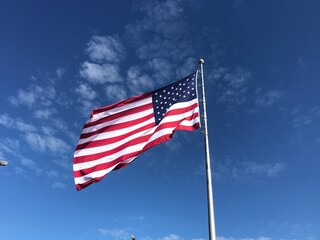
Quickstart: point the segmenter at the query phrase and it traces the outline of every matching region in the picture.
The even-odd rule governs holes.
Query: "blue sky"
[[[100,107],[165,85],[196,71],[200,57],[205,59],[204,70],[206,85],[210,145],[212,157],[213,184],[217,240],[320,240],[320,187],[320,101],[319,92],[320,60],[319,1],[249,1],[245,0],[223,1],[177,0],[151,1],[5,1],[0,2],[0,76],[1,80],[0,111],[0,158],[8,160],[10,165],[0,168],[1,192],[0,217],[1,227],[0,238],[8,240],[35,239],[69,239],[126,240],[133,233],[138,240],[208,240],[203,136],[199,132],[178,132],[171,141],[147,151],[126,168],[112,172],[101,181],[79,192],[75,190],[72,167],[73,154],[83,125],[94,107]]]

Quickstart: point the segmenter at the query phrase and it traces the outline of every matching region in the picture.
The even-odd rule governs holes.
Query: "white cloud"
[[[36,174],[39,175],[43,172],[42,171],[40,167],[32,160],[27,158],[23,158],[21,159],[21,163],[24,167],[25,166],[34,171],[35,171]]]
[[[138,67],[138,66],[134,66],[130,68],[127,73],[127,83],[129,88],[131,92],[135,95],[139,93],[147,92],[153,90],[154,86],[154,83],[150,76],[141,73],[141,68]]]
[[[258,179],[261,177],[266,177],[270,178],[275,177],[282,171],[285,169],[285,165],[281,162],[271,163],[259,163],[246,161],[239,164],[237,164],[227,159],[224,164],[216,164],[216,172],[214,177],[218,179],[233,179],[237,180],[254,179]]]
[[[169,235],[162,238],[161,240],[182,240],[182,238],[175,234],[169,234]]]
[[[230,112],[234,111],[236,108],[246,102],[247,98],[246,93],[247,95],[248,86],[252,76],[251,72],[239,67],[232,71],[226,68],[220,67],[216,67],[218,68],[213,69],[211,73],[208,75],[209,79],[212,79],[214,86],[216,90],[217,100],[218,103],[225,104],[227,105],[227,111]]]
[[[100,105],[95,102],[90,101],[85,99],[78,99],[79,105],[78,103],[77,107],[82,115],[85,117],[91,116],[90,115],[90,114],[94,108],[95,108]]]
[[[27,133],[25,137],[26,140],[30,147],[34,150],[36,150],[40,152],[44,152],[46,150],[47,146],[44,138],[38,134],[31,133]]]
[[[305,61],[303,59],[299,58],[298,57],[297,62],[298,66],[302,69],[305,70],[307,65]]]
[[[188,42],[188,40],[184,39],[175,40],[171,39],[163,39],[158,36],[154,36],[150,41],[147,41],[140,44],[137,50],[137,54],[139,58],[144,60],[148,59],[159,58],[170,58],[176,61],[180,61],[186,59],[192,55],[194,55],[194,49],[191,43]]]
[[[32,84],[28,87],[28,90],[19,89],[16,96],[11,96],[9,99],[10,103],[16,106],[23,105],[30,107],[37,106],[51,106],[56,95],[56,92],[53,86],[49,86],[45,88],[42,87],[38,85]]]
[[[14,158],[10,158],[10,163],[12,159],[16,167],[14,168],[16,173],[21,175],[24,171],[24,169],[22,168],[17,166],[17,164],[21,164],[21,166],[25,167],[35,172],[36,175],[40,175],[42,173],[42,169],[32,160],[23,156],[20,152],[20,143],[17,139],[13,139],[5,138],[4,139],[0,139],[0,151],[11,155],[15,157]]]
[[[195,71],[198,67],[198,62],[195,58],[189,57],[188,57],[181,66],[182,67],[178,67],[176,71],[178,78],[182,78],[186,76]]]
[[[36,133],[28,133],[25,135],[25,139],[30,147],[34,150],[41,152],[45,152],[47,150],[51,151],[53,153],[64,153],[70,150],[71,149],[69,145],[63,140],[56,137],[44,135],[40,135]]]
[[[277,90],[269,90],[264,93],[259,93],[259,94],[256,99],[255,104],[260,107],[267,107],[272,105],[276,102],[280,100],[284,95],[285,94],[281,91]]]
[[[72,161],[70,160],[70,156],[66,157],[66,156],[62,157],[61,157],[57,159],[53,160],[53,164],[54,163],[59,166],[69,171],[70,171],[71,168],[72,170]]]
[[[55,189],[66,189],[67,187],[68,186],[64,183],[59,182],[55,182],[52,184],[52,188]]]
[[[57,77],[60,78],[64,75],[66,71],[64,70],[66,69],[61,68],[57,68],[56,71]]]
[[[117,239],[121,239],[125,240],[130,239],[130,235],[127,231],[127,229],[106,229],[100,228],[98,231],[103,235],[107,237],[115,238]]]
[[[75,91],[78,95],[79,97],[77,101],[78,102],[77,107],[83,115],[83,116],[87,117],[92,110],[93,108],[97,106],[97,103],[93,101],[98,95],[96,91],[92,89],[90,85],[86,83],[81,83],[80,85],[76,87]]]
[[[10,97],[10,100],[11,104],[15,105],[19,105],[21,104],[29,106],[31,106],[35,103],[36,99],[36,95],[32,92],[28,92],[24,90],[19,89],[17,92],[17,96],[15,97]]]
[[[140,6],[136,5],[136,9],[144,13],[145,13],[145,18],[139,22],[134,25],[129,26],[135,28],[140,27],[148,31],[153,31],[161,35],[166,38],[173,38],[180,34],[184,32],[186,28],[186,24],[182,21],[184,12],[183,1],[167,0],[163,1],[141,1]]]
[[[126,26],[126,34],[136,47],[139,58],[144,59],[162,58],[171,57],[169,59],[182,60],[188,57],[194,52],[195,46],[187,34],[189,30],[187,24],[184,20],[185,6],[186,1],[164,0],[166,1],[141,1],[137,3],[134,9],[143,13],[144,14],[144,18]]]
[[[183,240],[183,238],[175,234],[169,234],[169,235],[159,238],[144,237],[141,239],[146,240],[154,240],[152,239],[157,240]],[[196,238],[194,239],[191,240],[205,240],[207,239],[198,238]]]
[[[175,81],[175,74],[173,66],[170,62],[165,59],[161,58],[157,58],[150,60],[147,64],[147,68],[151,70],[152,72],[152,76],[153,80],[162,85],[166,83]]]
[[[39,109],[35,111],[34,110],[33,116],[34,118],[41,119],[47,119],[51,117],[53,117],[51,116],[57,113],[57,110],[54,108],[47,108],[45,109]]]
[[[82,98],[89,100],[93,100],[98,96],[97,92],[92,89],[87,83],[82,83],[76,87],[75,92]]]
[[[55,133],[58,132],[54,129],[48,126],[41,126],[41,131],[46,135],[55,135]]]
[[[15,119],[12,118],[6,114],[1,114],[0,117],[0,124],[7,128],[14,129],[16,129],[23,132],[36,132],[37,130],[35,126],[26,123],[19,118]]]
[[[15,139],[5,138],[4,139],[0,139],[0,149],[3,153],[7,153],[13,155],[13,156],[17,156],[17,152],[18,153],[20,148],[20,144],[19,140]],[[1,157],[4,158],[4,156]]]
[[[24,173],[23,169],[19,167],[15,167],[14,169],[16,174],[19,174],[20,175]]]
[[[276,163],[272,164],[270,163],[258,164],[254,162],[244,162],[242,165],[242,171],[241,169],[242,174],[253,175],[265,175],[269,177],[272,177],[276,175],[281,171],[284,169],[284,164],[280,163]]]
[[[51,171],[47,171],[46,174],[51,178],[55,178],[59,176],[58,172],[53,170],[49,170]]]
[[[86,51],[88,54],[91,60],[94,61],[101,63],[102,62],[108,62],[117,63],[124,58],[125,52],[125,50],[119,38],[118,37],[104,36],[93,36],[89,42],[88,42]]]
[[[106,86],[106,93],[107,97],[110,101],[114,102],[128,98],[128,96],[127,92],[124,87],[123,87],[120,85],[112,84],[114,85],[110,85]]]
[[[55,153],[62,153],[67,152],[72,149],[71,148],[65,141],[56,137],[49,136],[45,136],[45,140],[48,145],[47,148],[51,151]]]
[[[239,238],[229,237],[217,236],[217,240],[270,240],[272,239],[268,237],[260,236],[256,238],[250,238],[252,237],[246,238]]]
[[[237,240],[235,238],[231,237],[229,237],[217,236],[217,240]]]
[[[120,75],[118,66],[113,64],[105,64],[99,65],[101,64],[90,63],[86,61],[82,64],[80,72],[80,75],[84,78],[90,82],[94,84],[98,84],[111,83],[122,82],[123,79]]]
[[[297,109],[293,112],[292,125],[294,128],[298,128],[309,127],[318,122],[318,120],[320,117],[320,106],[316,106],[305,110],[304,108],[303,110],[299,108]]]

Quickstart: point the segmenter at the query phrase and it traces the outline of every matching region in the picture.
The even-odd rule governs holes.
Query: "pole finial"
[[[202,59],[199,59],[199,64],[204,64],[204,59],[200,58]]]
[[[0,166],[7,166],[8,165],[8,161],[4,160],[0,160]]]

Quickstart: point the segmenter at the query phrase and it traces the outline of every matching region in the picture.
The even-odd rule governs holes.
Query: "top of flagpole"
[[[200,58],[202,59],[199,59],[199,64],[201,64],[199,65],[204,64],[204,59]]]

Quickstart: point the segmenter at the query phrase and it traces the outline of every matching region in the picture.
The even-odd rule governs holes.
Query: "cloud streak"
[[[279,90],[269,90],[261,94],[258,90],[258,92],[259,92],[255,102],[255,105],[259,107],[268,107],[274,104],[278,101],[284,96],[284,92],[283,92]]]
[[[243,162],[239,164],[234,164],[229,161],[225,164],[217,164],[216,167],[217,171],[214,174],[215,178],[224,180],[231,179],[237,180],[243,181],[241,180],[259,179],[263,177],[271,178],[276,177],[285,169],[285,165],[281,162],[269,163],[258,163],[250,161]]]
[[[113,63],[117,63],[124,59],[125,55],[125,49],[121,42],[120,38],[118,37],[106,36],[93,36],[90,40],[87,45],[86,52],[89,56],[92,61],[100,63],[106,62]]]
[[[92,63],[86,61],[81,65],[80,76],[89,81],[90,83],[95,84],[115,83],[123,81],[122,76],[121,78],[119,68],[117,65],[111,64],[106,63],[101,65],[100,64]]]
[[[52,136],[41,135],[36,133],[28,133],[24,136],[26,141],[30,147],[32,149],[39,152],[46,152],[47,150],[53,153],[57,154],[61,154],[67,152],[71,150],[71,147],[63,140],[59,138]]]
[[[207,78],[211,79],[214,85],[216,98],[217,103],[226,105],[226,111],[231,112],[235,111],[240,105],[244,104],[247,100],[247,92],[252,76],[251,72],[239,67],[233,70],[233,71],[227,68],[221,67],[217,67],[210,72]]]
[[[56,92],[54,87],[52,86],[45,87],[45,88],[35,84],[31,84],[28,88],[28,90],[21,89],[17,90],[17,92],[16,96],[10,96],[9,101],[12,105],[16,106],[20,106],[21,105],[30,107],[30,108],[34,106],[43,106],[47,107],[52,105],[53,101],[56,96]]]
[[[14,119],[9,116],[9,115],[4,113],[0,115],[0,124],[4,126],[5,128],[14,129],[15,129],[22,132],[36,132],[37,130],[38,129],[34,126],[30,124],[24,122],[22,119],[18,118]]]
[[[98,231],[104,236],[118,239],[125,240],[130,239],[130,234],[128,233],[128,229],[110,229],[100,228]]]

